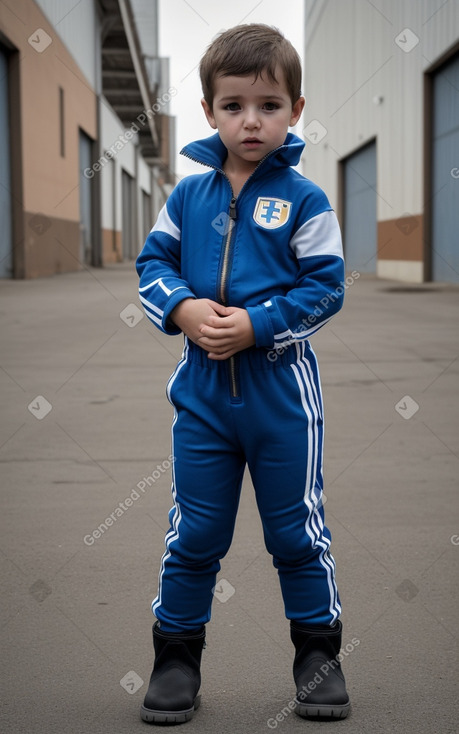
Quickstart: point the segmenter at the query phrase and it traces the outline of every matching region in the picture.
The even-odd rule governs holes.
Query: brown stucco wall
[[[97,96],[37,5],[31,0],[15,0],[13,13],[4,3],[0,3],[0,28],[5,40],[18,49],[17,60],[19,84],[12,89],[13,101],[19,112],[19,122],[10,133],[15,136],[16,146],[12,147],[12,166],[22,166],[21,191],[15,191],[14,273],[16,277],[30,278],[79,268],[80,230],[79,161],[79,127],[93,140],[97,134]],[[65,128],[65,157],[61,156],[60,143],[59,87],[64,90]]]
[[[123,258],[122,251],[122,245],[121,232],[117,230],[103,229],[102,232],[102,252],[104,264],[122,262]]]
[[[389,260],[422,261],[424,257],[424,235],[423,214],[413,215],[407,215],[396,219],[381,221],[378,222],[378,255],[379,259]]]

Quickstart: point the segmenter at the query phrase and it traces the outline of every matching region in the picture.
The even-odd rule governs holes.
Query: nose
[[[258,111],[255,107],[247,107],[244,122],[244,127],[247,129],[258,129],[260,126],[260,121]]]

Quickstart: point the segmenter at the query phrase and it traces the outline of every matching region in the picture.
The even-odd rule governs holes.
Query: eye
[[[267,111],[273,111],[279,109],[279,105],[277,103],[273,102],[265,102],[263,106],[263,110],[264,109]]]
[[[235,102],[233,102],[226,105],[225,105],[224,109],[230,111],[238,111],[240,108],[239,104]]]

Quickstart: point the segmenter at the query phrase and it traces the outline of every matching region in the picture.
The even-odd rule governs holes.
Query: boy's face
[[[300,97],[293,107],[287,90],[282,71],[278,68],[275,73],[279,83],[275,84],[268,79],[260,76],[255,80],[255,75],[244,77],[239,76],[217,77],[215,81],[213,109],[202,99],[202,105],[208,121],[212,128],[217,129],[222,140],[228,151],[228,157],[225,166],[233,172],[250,173],[264,156],[284,143],[289,127],[294,125],[300,117],[304,106],[304,98]]]

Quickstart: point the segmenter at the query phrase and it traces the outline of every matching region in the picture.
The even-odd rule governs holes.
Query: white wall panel
[[[94,0],[50,0],[35,0],[54,27],[93,89],[98,91],[98,66],[99,32]]]
[[[143,189],[146,193],[151,194],[151,168],[145,163],[144,159],[140,157],[139,159],[138,176],[138,183],[139,187]]]
[[[114,163],[115,175],[115,217],[112,212],[113,200],[111,192],[103,191],[102,212],[102,228],[112,228],[115,221],[117,231],[122,229],[122,195],[121,174],[124,169],[130,176],[135,177],[135,146],[133,140],[126,139],[126,130],[106,100],[102,97],[101,102],[101,156],[100,160],[101,172],[107,167],[106,159],[111,158]]]
[[[306,107],[304,115],[306,146],[304,173],[324,187],[333,205],[337,205],[338,183],[337,162],[376,136],[378,143],[377,215],[379,220],[392,219],[407,213],[420,213],[423,207],[423,71],[459,38],[459,3],[439,0],[380,0],[306,0],[306,42],[304,88]],[[308,123],[316,119],[328,132],[321,138],[308,135]]]

